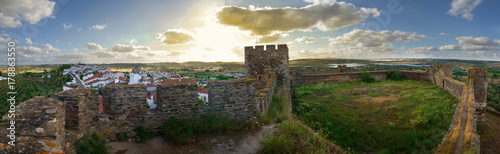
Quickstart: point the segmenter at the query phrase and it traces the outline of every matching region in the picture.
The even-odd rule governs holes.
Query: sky
[[[17,65],[30,64],[96,63],[139,63],[196,61],[213,62],[244,62],[244,46],[283,44],[288,46],[290,59],[319,58],[374,59],[401,58],[428,58],[451,59],[488,60],[500,61],[500,20],[498,20],[500,0],[369,0],[272,0],[147,0],[141,1],[131,0],[0,0],[0,51],[3,61],[2,65],[7,64],[7,42],[15,42]]]

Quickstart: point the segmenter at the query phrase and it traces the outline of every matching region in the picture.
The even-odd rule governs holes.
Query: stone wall
[[[146,99],[147,91],[145,85],[112,85],[110,86],[105,86],[102,90],[102,96],[103,112],[99,116],[100,126],[100,130],[105,129],[112,129],[113,132],[132,132],[133,129],[139,126],[143,122],[145,113],[147,113],[147,104]]]
[[[429,78],[429,74],[427,72],[417,71],[400,70],[397,72],[401,72],[404,79],[416,80],[417,81],[426,80],[430,80]]]
[[[93,129],[96,125],[96,119],[98,115],[99,97],[99,92],[95,89],[91,89],[87,88],[82,90],[70,90],[57,93],[53,94],[53,98],[62,102],[66,107],[66,123],[65,130],[75,130],[79,132],[86,131],[93,131]]]
[[[255,84],[252,79],[244,78],[243,79],[229,80],[215,81],[211,81],[207,83],[209,103],[205,111],[208,112],[213,112],[224,113],[233,119],[246,120],[256,118],[258,111],[258,106],[255,102]]]
[[[473,68],[468,70],[468,80],[469,84],[473,87],[474,93],[475,103],[473,107],[476,109],[475,114],[477,117],[478,115],[478,120],[483,121],[485,120],[485,111],[487,96],[488,78],[487,80],[488,70],[487,68]]]
[[[200,113],[202,108],[198,103],[198,97],[197,90],[198,88],[196,82],[191,83],[171,84],[163,84],[157,85],[157,91],[158,97],[157,108],[161,111],[163,119],[167,119],[172,117],[181,118],[190,118],[195,115]]]
[[[277,78],[284,81],[284,84],[288,84],[290,80],[288,63],[289,64],[288,48],[286,44],[281,44],[276,47],[275,45],[267,45],[265,50],[263,46],[249,46],[245,47],[245,52],[246,78],[254,79],[256,83],[255,88],[258,89],[262,89],[266,84],[266,79],[270,79],[270,74],[277,74]]]
[[[256,103],[258,106],[258,111],[263,114],[261,115],[266,115],[272,101],[272,97],[273,97],[276,86],[276,84],[278,80],[275,75],[272,75],[266,82],[266,84],[263,89],[258,90],[258,95],[256,99]]]
[[[354,81],[358,81],[362,80],[362,75],[360,75],[364,72],[358,72],[336,73],[314,74],[301,74],[297,72],[292,72],[292,84],[293,86],[301,84],[310,84],[326,82],[339,82]],[[386,79],[388,71],[369,71],[370,75],[376,79],[378,80],[382,79]]]
[[[65,139],[65,114],[66,116],[65,106],[62,102],[55,99],[41,97],[37,97],[18,104],[14,113],[15,117],[10,118],[7,114],[3,116],[0,125],[0,134],[3,134],[0,138],[0,152],[5,153],[44,153],[55,152],[62,153],[63,151],[64,143],[60,143]],[[12,146],[5,144],[12,140],[6,135],[11,133],[11,130],[15,132],[15,146]],[[15,122],[13,126],[11,124],[11,120]],[[8,130],[7,128],[11,128],[12,126],[16,128]]]

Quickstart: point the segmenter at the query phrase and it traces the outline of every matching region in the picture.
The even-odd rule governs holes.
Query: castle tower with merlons
[[[256,89],[264,88],[266,81],[272,74],[276,74],[278,80],[282,82],[286,87],[290,87],[290,76],[288,64],[289,64],[289,59],[288,48],[286,44],[278,44],[280,45],[252,46],[245,46],[245,52],[246,78],[250,78],[255,80],[256,85]]]

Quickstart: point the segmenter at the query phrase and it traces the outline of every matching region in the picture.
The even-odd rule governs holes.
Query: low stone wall
[[[193,83],[169,84],[157,85],[158,102],[157,105],[158,109],[162,112],[162,119],[167,119],[172,117],[179,118],[190,118],[195,115],[200,113],[202,108],[198,103],[197,85],[194,81]]]
[[[64,145],[65,144],[60,142],[65,139],[65,121],[66,115],[65,106],[62,102],[55,99],[41,97],[37,97],[18,104],[12,118],[8,117],[9,113],[4,115],[0,123],[0,134],[3,134],[0,138],[0,153],[42,153],[55,152],[62,153]],[[11,146],[7,143],[12,140],[6,135],[12,132],[15,132],[15,146]],[[14,120],[14,125],[12,125],[11,120]],[[8,130],[7,128],[11,128],[14,127],[16,128]]]
[[[147,104],[146,99],[147,91],[145,85],[113,85],[111,86],[105,86],[102,90],[102,96],[103,112],[99,116],[100,125],[100,130],[107,129],[111,129],[112,131],[117,133],[122,132],[132,132],[133,129],[139,126],[144,119],[144,116],[147,111]]]
[[[95,89],[91,89],[87,88],[82,90],[70,90],[57,93],[53,94],[53,98],[62,102],[66,107],[66,123],[65,130],[76,130],[80,132],[83,131],[92,131],[96,124],[95,117],[96,119],[98,115],[99,97],[99,92]]]
[[[451,94],[457,98],[461,98],[462,97],[462,93],[464,89],[465,84],[453,79],[449,78],[450,77],[446,77],[444,78],[443,79],[443,84],[444,84],[442,88],[446,90],[451,93]]]
[[[251,119],[256,117],[258,111],[257,106],[255,102],[255,84],[252,79],[242,78],[244,79],[228,80],[216,81],[212,81],[208,82],[207,87],[208,91],[209,105],[205,109],[206,112],[217,112],[224,113],[234,119],[246,120]]]
[[[426,80],[430,80],[429,78],[429,74],[427,72],[419,71],[412,71],[404,70],[400,70],[397,72],[401,72],[404,79],[414,80],[419,81]]]
[[[275,75],[272,75],[266,82],[266,84],[263,89],[258,90],[259,93],[256,99],[256,104],[258,105],[258,109],[262,115],[266,115],[272,101],[272,97],[273,97],[277,81],[277,79]]]
[[[364,72],[358,72],[336,73],[314,74],[301,74],[297,72],[293,72],[292,75],[292,86],[298,85],[301,84],[312,84],[326,82],[339,82],[354,81],[358,81],[362,80],[362,73]],[[382,79],[386,79],[388,71],[369,71],[370,75],[373,77],[378,80]]]

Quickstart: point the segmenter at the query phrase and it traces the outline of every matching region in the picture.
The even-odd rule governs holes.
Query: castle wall
[[[430,80],[429,75],[427,72],[417,71],[413,71],[401,70],[397,72],[401,72],[404,79],[416,80],[417,81],[426,80]]]
[[[197,89],[198,89],[197,85],[194,81],[193,83],[169,84],[165,84],[157,85],[157,91],[158,97],[157,108],[161,111],[162,115],[162,119],[167,119],[172,117],[179,118],[190,118],[201,112],[202,106],[198,105],[198,98]]]
[[[277,80],[276,75],[272,75],[266,82],[265,88],[258,90],[258,95],[256,99],[257,108],[260,113],[262,113],[262,115],[266,115],[272,101],[272,97],[273,97],[278,79]]]
[[[315,74],[306,74],[302,75],[296,72],[293,72],[292,79],[292,86],[298,85],[301,84],[312,84],[326,82],[337,82],[354,81],[358,81],[362,80],[362,73],[364,72],[357,72],[337,73]],[[369,71],[370,75],[373,77],[378,80],[387,78],[387,72],[389,71]]]
[[[92,131],[96,124],[94,120],[98,115],[99,95],[97,89],[89,89],[88,88],[81,90],[77,90],[65,91],[53,94],[53,98],[62,102],[66,107],[66,124],[65,129],[70,130],[75,130],[79,132],[86,131]]]
[[[64,143],[60,143],[65,139],[65,119],[66,113],[65,109],[66,107],[62,102],[55,99],[41,97],[37,97],[20,103],[16,106],[16,112],[14,112],[15,117],[11,118],[6,113],[2,118],[0,124],[0,134],[3,134],[0,138],[0,153],[26,153],[63,152]],[[7,144],[12,139],[7,135],[12,133],[15,133],[15,146],[11,146]],[[14,120],[14,125],[12,125],[11,120]],[[7,129],[14,127],[14,129]]]
[[[265,80],[270,78],[271,74],[277,74],[278,80],[284,81],[284,84],[289,85],[290,80],[289,71],[289,66],[288,68],[289,61],[288,48],[286,44],[282,44],[277,46],[273,45],[267,45],[265,50],[263,46],[249,46],[245,47],[245,52],[246,78],[250,78],[256,81],[255,89],[261,89],[265,87],[267,81]]]
[[[252,79],[243,78],[243,79],[228,80],[216,81],[211,81],[207,83],[209,103],[208,107],[204,107],[206,112],[213,112],[224,113],[233,119],[246,120],[256,118],[258,111],[258,106],[255,102],[255,84]]]
[[[453,69],[452,65],[446,64],[440,64],[438,70],[439,68],[439,72],[445,76],[450,77],[454,77],[452,76],[453,74]]]
[[[105,86],[102,90],[102,97],[103,111],[99,117],[100,125],[100,130],[105,129],[111,129],[112,131],[117,133],[122,132],[132,132],[132,130],[140,125],[144,118],[145,113],[147,113],[147,104],[146,99],[147,91],[145,85],[112,85],[110,86]]]
[[[485,110],[487,98],[487,93],[488,81],[487,77],[488,73],[488,69],[486,68],[473,68],[468,70],[468,81],[472,87],[474,91],[474,98],[475,103],[473,107],[477,110],[475,110],[475,114],[481,122],[485,120]]]

